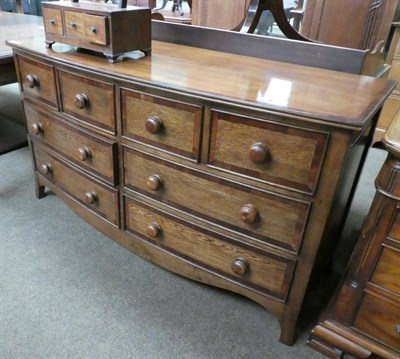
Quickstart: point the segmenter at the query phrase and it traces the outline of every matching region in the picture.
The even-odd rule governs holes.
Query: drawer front
[[[24,106],[28,130],[31,135],[43,141],[53,149],[59,152],[70,160],[74,161],[84,168],[103,178],[112,184],[116,184],[117,164],[117,145],[115,142],[102,138],[98,135],[94,135],[58,120],[53,116],[37,110],[35,106],[25,100]]]
[[[57,103],[57,95],[54,71],[53,67],[19,56],[17,56],[22,89],[25,93],[43,101],[54,108],[58,108]]]
[[[65,17],[65,23],[66,33],[69,38],[102,45],[108,45],[108,20],[106,17],[102,16],[93,15],[74,12],[69,11],[65,11],[64,15]]]
[[[400,295],[400,251],[393,248],[386,247],[382,247],[381,255],[371,278],[371,282],[375,283],[381,287],[392,291]]]
[[[398,330],[400,323],[400,303],[390,302],[375,296],[369,293],[365,293],[364,297],[358,312],[354,323],[354,327],[366,334],[390,346],[396,350],[400,350],[400,334]]]
[[[43,20],[45,28],[46,33],[50,33],[63,36],[63,31],[62,14],[60,10],[53,9],[42,7]]]
[[[274,255],[263,255],[219,239],[209,231],[195,227],[172,216],[129,198],[125,197],[126,219],[126,226],[129,231],[153,241],[162,247],[174,253],[189,259],[195,263],[245,286],[249,286],[272,295],[284,301],[287,295],[291,278],[294,268],[294,262]]]
[[[173,101],[128,90],[121,90],[122,106],[123,135],[127,137],[145,144],[156,146],[161,149],[195,160],[199,158],[202,113],[201,107]]]
[[[34,151],[35,165],[37,171],[50,181],[91,210],[104,218],[113,224],[119,227],[118,191],[97,181],[88,178],[81,172],[74,168],[69,166],[56,157],[49,154],[40,146],[35,142],[33,147]]]
[[[309,203],[297,201],[249,188],[180,166],[174,163],[161,160],[137,151],[124,149],[125,171],[125,183],[127,187],[184,210],[247,236],[252,240],[271,243],[295,252],[299,250],[309,212]]]
[[[78,120],[83,121],[91,125],[105,130],[114,134],[116,129],[115,118],[114,89],[112,84],[107,83],[61,71],[59,71],[60,86],[63,111],[67,114],[73,116]]]
[[[321,169],[328,140],[328,134],[308,131],[249,118],[213,111],[212,116],[212,130],[208,162],[211,166],[253,178],[259,181],[286,187],[308,193],[314,193]]]

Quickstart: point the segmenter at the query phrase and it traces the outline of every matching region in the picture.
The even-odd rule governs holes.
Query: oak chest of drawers
[[[40,38],[11,44],[14,52],[28,126],[35,172],[37,197],[43,197],[46,187],[55,192],[84,219],[128,249],[167,269],[196,280],[237,292],[254,300],[272,312],[281,323],[281,342],[293,344],[297,319],[312,270],[318,270],[341,227],[357,176],[366,153],[378,112],[394,85],[389,81],[207,50],[153,40],[153,56],[128,60],[112,65],[104,59],[55,46],[52,50],[44,48]]]

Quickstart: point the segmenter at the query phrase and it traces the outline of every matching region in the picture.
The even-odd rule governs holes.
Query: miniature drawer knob
[[[398,334],[400,334],[400,324],[396,324],[398,325],[395,325],[395,332]]]
[[[77,154],[78,158],[80,161],[84,161],[91,157],[92,155],[90,149],[86,146],[82,146],[84,147],[79,148]]]
[[[75,105],[78,109],[82,109],[86,107],[89,103],[89,99],[87,95],[85,94],[81,94],[79,93],[75,95],[75,97],[74,101]]]
[[[40,123],[33,123],[31,126],[31,132],[35,135],[39,135],[39,134],[44,132],[44,128],[42,124]]]
[[[241,276],[245,275],[248,271],[250,266],[248,262],[240,257],[232,262],[231,268],[234,274]]]
[[[146,184],[147,188],[153,191],[155,191],[159,189],[163,183],[163,181],[161,177],[159,175],[155,174],[150,176],[149,176],[146,182]]]
[[[53,168],[52,168],[51,164],[47,163],[48,164],[42,164],[39,169],[42,174],[47,175],[53,172]]]
[[[97,28],[93,26],[89,28],[91,29],[90,30],[91,32],[96,34],[97,32]]]
[[[39,87],[39,79],[37,75],[28,74],[25,78],[25,82],[26,82],[28,87],[32,89],[36,87]]]
[[[258,210],[254,205],[250,204],[246,204],[240,209],[239,216],[241,221],[248,224],[253,224],[256,219],[258,215]]]
[[[146,232],[149,237],[156,238],[162,231],[161,227],[155,222],[154,222],[150,224],[149,224],[146,230]]]
[[[96,192],[94,191],[89,191],[85,193],[85,202],[89,204],[92,204],[98,201],[98,196]]]
[[[77,23],[75,21],[71,21],[73,22],[70,22],[70,26],[73,28],[76,28],[77,27]]]
[[[157,116],[150,116],[147,120],[145,124],[145,127],[148,132],[152,134],[154,134],[158,133],[164,128],[163,121]]]
[[[56,23],[55,19],[50,19],[49,22],[51,25],[55,25]]]
[[[249,152],[249,156],[252,161],[256,163],[261,163],[265,162],[270,156],[270,153],[269,148],[264,144],[259,142],[252,145]]]

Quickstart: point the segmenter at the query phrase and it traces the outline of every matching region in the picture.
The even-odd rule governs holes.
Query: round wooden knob
[[[395,325],[395,332],[398,334],[400,334],[400,324],[396,324],[398,325]]]
[[[94,191],[89,191],[85,193],[85,202],[89,204],[91,204],[95,203],[98,199],[97,193]]]
[[[55,19],[49,19],[49,23],[52,25],[55,25],[56,23]]]
[[[240,219],[243,222],[248,224],[252,224],[256,219],[258,215],[258,210],[254,205],[250,204],[247,204],[241,208],[239,213]]]
[[[161,227],[155,222],[154,222],[150,224],[149,224],[147,228],[146,232],[149,237],[156,238],[162,231]]]
[[[145,124],[145,127],[148,132],[152,134],[154,134],[158,133],[164,128],[163,121],[157,116],[150,116],[147,120]]]
[[[80,161],[84,161],[91,157],[92,155],[90,149],[86,146],[82,146],[84,147],[79,148],[77,152],[77,156]]]
[[[39,169],[42,174],[46,175],[53,172],[53,168],[52,168],[51,164],[47,163],[49,164],[42,164]]]
[[[159,175],[155,174],[153,175],[152,175],[147,179],[146,184],[147,188],[153,191],[155,191],[159,189],[163,183],[163,181],[161,177]]]
[[[25,82],[26,82],[28,87],[32,89],[35,87],[39,87],[39,80],[37,75],[32,74],[28,74],[25,78]]]
[[[232,262],[231,268],[233,272],[237,275],[242,276],[248,271],[250,266],[248,262],[240,257]]]
[[[249,156],[252,161],[256,163],[262,163],[266,161],[269,158],[270,154],[269,148],[264,144],[262,143],[256,143],[251,146],[249,153]]]
[[[85,94],[81,94],[79,93],[75,95],[75,97],[74,101],[75,105],[78,109],[82,109],[86,107],[89,103],[89,99],[87,95]]]
[[[35,135],[39,135],[39,134],[44,132],[44,128],[42,124],[40,123],[33,123],[31,126],[31,132]]]

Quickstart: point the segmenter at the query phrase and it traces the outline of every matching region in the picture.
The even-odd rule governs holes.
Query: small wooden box
[[[53,43],[58,42],[103,53],[112,63],[116,62],[117,57],[129,51],[140,50],[147,55],[151,55],[151,8],[137,7],[126,7],[126,2],[118,5],[108,5],[104,3],[72,2],[58,2],[42,2],[42,10],[47,46],[51,47]]]

